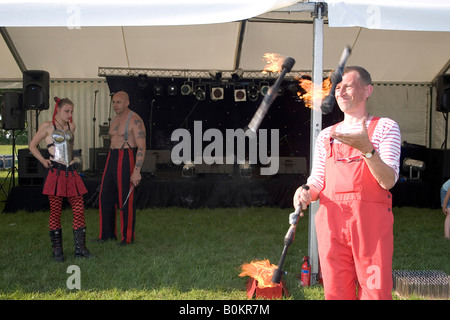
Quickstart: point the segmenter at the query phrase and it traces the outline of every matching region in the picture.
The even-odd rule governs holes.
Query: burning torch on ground
[[[294,241],[296,229],[302,208],[300,205],[289,217],[290,226],[284,238],[284,247],[279,261],[278,266],[271,264],[269,260],[259,261],[252,261],[251,263],[242,265],[242,272],[238,276],[249,276],[254,280],[252,286],[247,286],[247,294],[250,299],[255,289],[258,297],[258,288],[260,288],[259,295],[266,298],[272,299],[273,297],[277,298],[281,298],[282,290],[288,295],[285,287],[282,282],[282,277],[286,272],[282,270],[288,249]],[[307,190],[310,189],[306,184],[301,187]],[[265,290],[265,292],[260,290]]]

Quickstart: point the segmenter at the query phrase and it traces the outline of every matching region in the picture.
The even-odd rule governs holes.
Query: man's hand
[[[133,169],[133,173],[130,179],[132,184],[133,184],[135,188],[136,187],[140,184],[141,179],[141,175],[139,171],[135,169],[134,171]]]
[[[307,208],[310,203],[312,198],[311,195],[309,188],[310,187],[306,188],[304,186],[300,186],[296,191],[293,198],[293,202],[294,208],[296,208],[301,205],[301,209],[303,210],[307,209]],[[303,217],[304,215],[303,211],[301,211],[300,216]]]
[[[367,153],[373,151],[373,146],[369,138],[366,126],[366,118],[363,118],[360,123],[361,125],[361,131],[356,133],[344,133],[332,132],[330,136],[335,139],[349,146],[359,150],[363,153]]]

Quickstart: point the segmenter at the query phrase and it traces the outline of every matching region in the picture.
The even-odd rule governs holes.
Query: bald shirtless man
[[[121,239],[120,244],[124,245],[134,242],[134,236],[136,212],[134,202],[134,192],[141,180],[141,175],[140,171],[144,162],[146,143],[146,134],[144,124],[139,115],[129,109],[129,95],[125,92],[121,91],[114,94],[112,101],[112,105],[116,114],[110,126],[109,133],[111,140],[110,148],[107,159],[102,179],[99,201],[100,225],[100,229],[99,240],[103,241],[106,240],[117,239],[116,222],[116,213],[118,206],[120,209],[121,233]]]

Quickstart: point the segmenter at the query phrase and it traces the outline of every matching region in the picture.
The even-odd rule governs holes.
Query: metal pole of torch
[[[288,56],[284,61],[282,65],[282,69],[280,74],[275,83],[270,87],[268,91],[256,112],[250,122],[248,128],[251,132],[256,133],[260,125],[268,110],[277,96],[278,96],[278,92],[281,84],[286,74],[291,71],[295,63],[294,59]]]
[[[296,209],[290,216],[290,221],[292,217],[292,222],[284,238],[284,245],[282,253],[277,267],[278,268],[274,270],[271,282],[279,284],[284,273],[283,268],[284,263],[287,253],[289,247],[294,241],[296,229],[302,208],[301,203]],[[306,190],[309,190],[309,186],[305,184],[301,187]]]

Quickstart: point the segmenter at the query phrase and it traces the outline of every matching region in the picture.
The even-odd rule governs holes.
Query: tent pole
[[[323,30],[324,22],[323,17],[325,13],[325,4],[322,2],[318,2],[315,9],[313,27],[314,31],[313,44],[313,55],[312,78],[314,86],[320,90],[322,90],[323,75]],[[316,284],[319,271],[319,264],[317,240],[315,225],[315,215],[319,206],[319,200],[310,204],[309,209],[309,233],[308,250],[311,266],[311,284]],[[320,107],[322,102],[321,96],[315,94],[313,97],[313,107],[311,110],[310,145],[310,167],[312,166],[314,155],[314,149],[317,137],[322,128],[322,116]]]
[[[22,59],[9,34],[5,27],[0,27],[0,33],[2,36],[13,57],[17,64],[17,65],[22,73],[27,70],[27,69]]]

